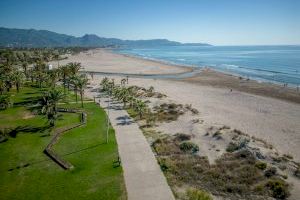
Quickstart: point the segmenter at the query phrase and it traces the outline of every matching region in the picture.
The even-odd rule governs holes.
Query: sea
[[[263,82],[271,82],[279,84],[288,84],[288,86],[295,87],[300,86],[300,46],[296,45],[294,46],[166,46],[146,48],[122,48],[114,50],[118,53],[140,57],[152,60],[157,60],[174,64],[190,66],[198,68],[208,67],[223,72],[252,79]]]

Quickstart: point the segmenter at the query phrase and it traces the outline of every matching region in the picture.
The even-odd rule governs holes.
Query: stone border
[[[62,159],[59,155],[54,152],[53,148],[52,148],[54,144],[56,144],[62,135],[68,131],[81,126],[87,123],[87,114],[84,112],[78,110],[62,108],[60,108],[59,107],[58,112],[76,113],[80,113],[80,123],[56,132],[54,136],[46,147],[43,152],[55,162],[59,165],[64,169],[71,169],[75,167],[71,164],[71,163],[67,161]]]

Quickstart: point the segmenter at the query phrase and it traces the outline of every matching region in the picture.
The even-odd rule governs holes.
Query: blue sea
[[[300,46],[171,46],[162,46],[164,47],[146,48],[135,48],[117,49],[116,51],[119,53],[132,55],[140,57],[184,65],[192,66],[200,68],[205,67],[209,67],[224,72],[257,80],[278,83],[286,83],[291,86],[295,86],[300,85]]]

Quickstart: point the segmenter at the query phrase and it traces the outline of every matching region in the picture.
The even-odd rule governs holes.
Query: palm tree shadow
[[[22,101],[14,103],[14,106],[26,106],[35,105],[39,102],[41,97],[37,96],[38,97],[31,97],[23,98]]]
[[[115,118],[118,120],[117,125],[122,125],[120,126],[129,125],[135,122],[128,116],[126,115],[122,116]]]
[[[26,125],[24,126],[18,126],[14,128],[8,130],[7,134],[11,137],[14,138],[16,138],[17,134],[22,133],[41,133],[51,128],[51,126],[49,125],[43,126],[39,126],[41,127],[35,126]]]

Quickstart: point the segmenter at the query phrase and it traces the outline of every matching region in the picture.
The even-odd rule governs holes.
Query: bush
[[[258,169],[265,170],[267,166],[267,164],[263,162],[258,161],[255,165]]]
[[[219,130],[217,131],[213,134],[213,137],[217,139],[217,140],[222,139],[222,132]]]
[[[226,150],[228,152],[233,152],[237,150],[238,150],[239,146],[235,143],[234,142],[230,142],[227,147]]]
[[[188,200],[213,200],[213,199],[210,194],[203,190],[199,189],[191,189],[187,190],[186,194],[188,198]]]
[[[191,142],[182,142],[179,146],[182,151],[188,153],[195,153],[199,151],[199,149],[198,145],[195,144]]]
[[[300,168],[299,167],[295,170],[294,175],[299,178],[300,178]]]
[[[166,159],[161,159],[160,161],[159,159],[159,164],[162,171],[166,171],[170,168],[167,166]]]
[[[279,179],[273,179],[275,180],[270,180],[266,183],[266,187],[270,189],[272,193],[272,196],[277,199],[285,199],[289,196],[288,185],[288,184]]]
[[[277,169],[274,167],[270,167],[270,168],[266,170],[264,174],[265,174],[266,177],[270,177],[275,175],[277,173]]]
[[[175,140],[180,141],[180,142],[183,141],[190,140],[191,139],[191,135],[189,135],[181,133],[177,133],[175,136]]]

